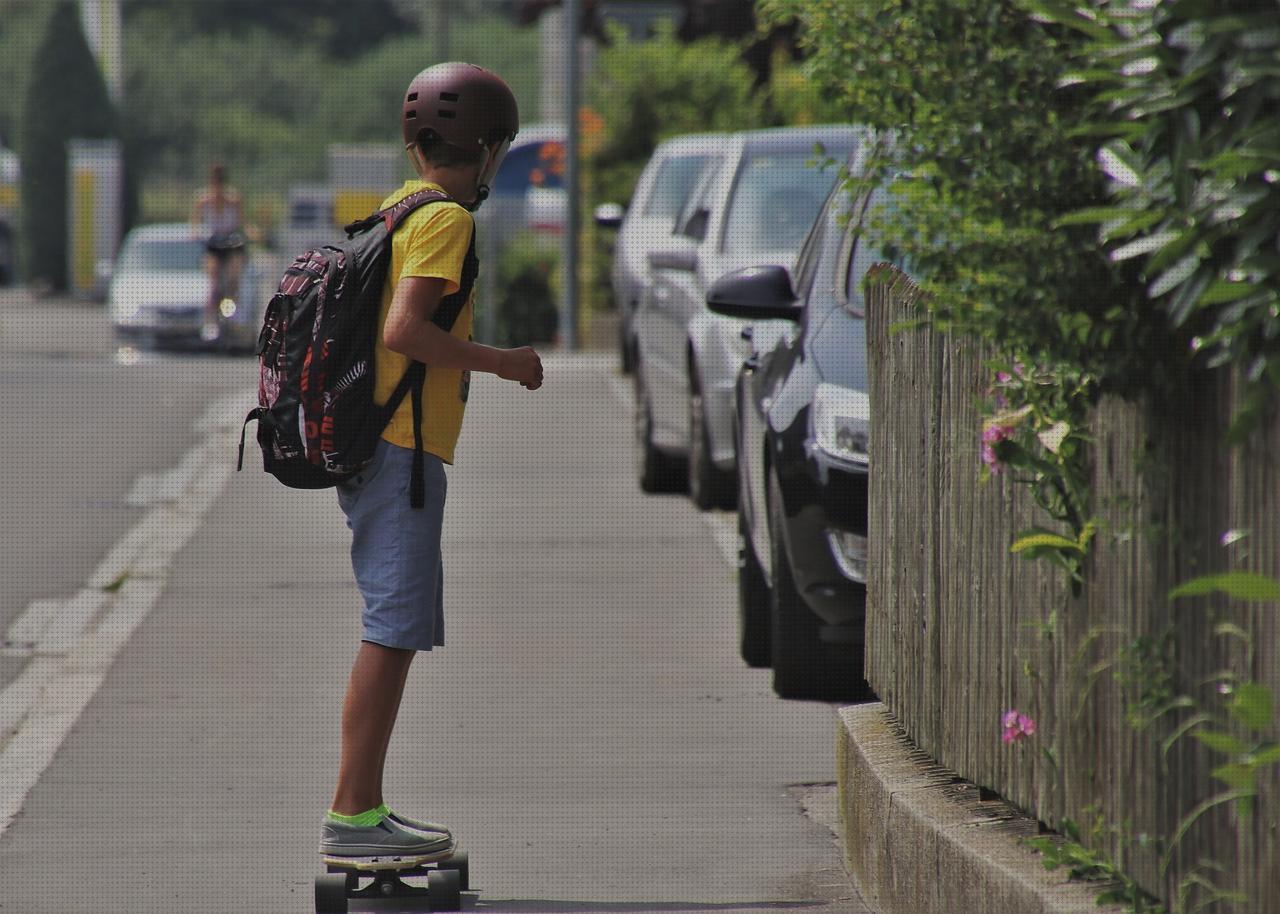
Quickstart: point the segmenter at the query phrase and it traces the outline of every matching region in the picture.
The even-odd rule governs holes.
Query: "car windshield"
[[[739,174],[727,217],[723,245],[726,251],[747,256],[780,251],[795,251],[801,246],[835,181],[837,171],[832,167],[820,168],[812,151],[755,155],[745,162]]]
[[[166,239],[138,240],[128,246],[122,260],[122,269],[129,271],[147,272],[168,271],[200,271],[205,253],[204,243],[196,239]]]
[[[657,218],[673,222],[684,206],[699,176],[709,157],[704,155],[672,156],[661,164],[642,212],[645,217]]]

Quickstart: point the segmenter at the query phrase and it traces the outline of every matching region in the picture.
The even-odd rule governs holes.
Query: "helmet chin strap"
[[[463,207],[473,214],[488,197],[490,193],[490,187],[486,184],[478,184],[476,191],[476,199],[470,204]]]

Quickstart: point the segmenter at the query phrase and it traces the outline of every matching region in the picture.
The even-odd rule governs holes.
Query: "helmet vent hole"
[[[418,92],[413,92],[408,94],[406,101],[409,102],[415,102],[418,98]]]
[[[406,119],[411,120],[416,118],[416,109],[409,109],[405,114]]]
[[[440,101],[451,102],[457,102],[459,99],[459,94],[452,92],[441,92],[439,98]]]
[[[451,110],[438,110],[437,115],[441,118],[445,118],[452,119],[456,118],[456,112]]]

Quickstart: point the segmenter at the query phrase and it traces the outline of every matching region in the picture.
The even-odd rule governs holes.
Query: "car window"
[[[206,248],[201,241],[194,239],[173,239],[137,241],[127,246],[122,259],[122,269],[129,271],[201,271]]]
[[[670,157],[660,165],[641,213],[645,217],[666,220],[672,224],[688,200],[701,172],[710,158],[705,155],[684,155]]]
[[[798,298],[803,299],[807,298],[819,261],[829,219],[824,215],[815,221],[808,236],[805,240],[796,261],[793,284]]]
[[[841,285],[844,306],[854,312],[860,314],[865,312],[865,294],[862,281],[870,267],[888,259],[881,250],[873,225],[876,219],[882,218],[887,206],[892,206],[895,198],[885,188],[876,188],[865,201],[865,207],[860,203],[861,217],[856,223],[852,222],[846,232],[845,255],[842,259],[844,275]]]
[[[723,160],[717,157],[709,161],[697,180],[696,188],[689,197],[676,222],[675,232],[699,239],[705,238],[711,194]]]
[[[729,207],[721,249],[746,256],[799,249],[837,176],[835,168],[818,169],[811,151],[774,154],[756,154],[747,159],[739,172]]]

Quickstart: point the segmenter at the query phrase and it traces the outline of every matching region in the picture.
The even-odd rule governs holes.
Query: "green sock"
[[[384,802],[378,807],[376,811],[380,813],[384,817],[391,815],[391,811],[389,806]]]
[[[330,809],[327,814],[328,820],[336,823],[358,827],[370,827],[378,825],[385,817],[386,811],[384,805],[353,816],[342,815]]]

